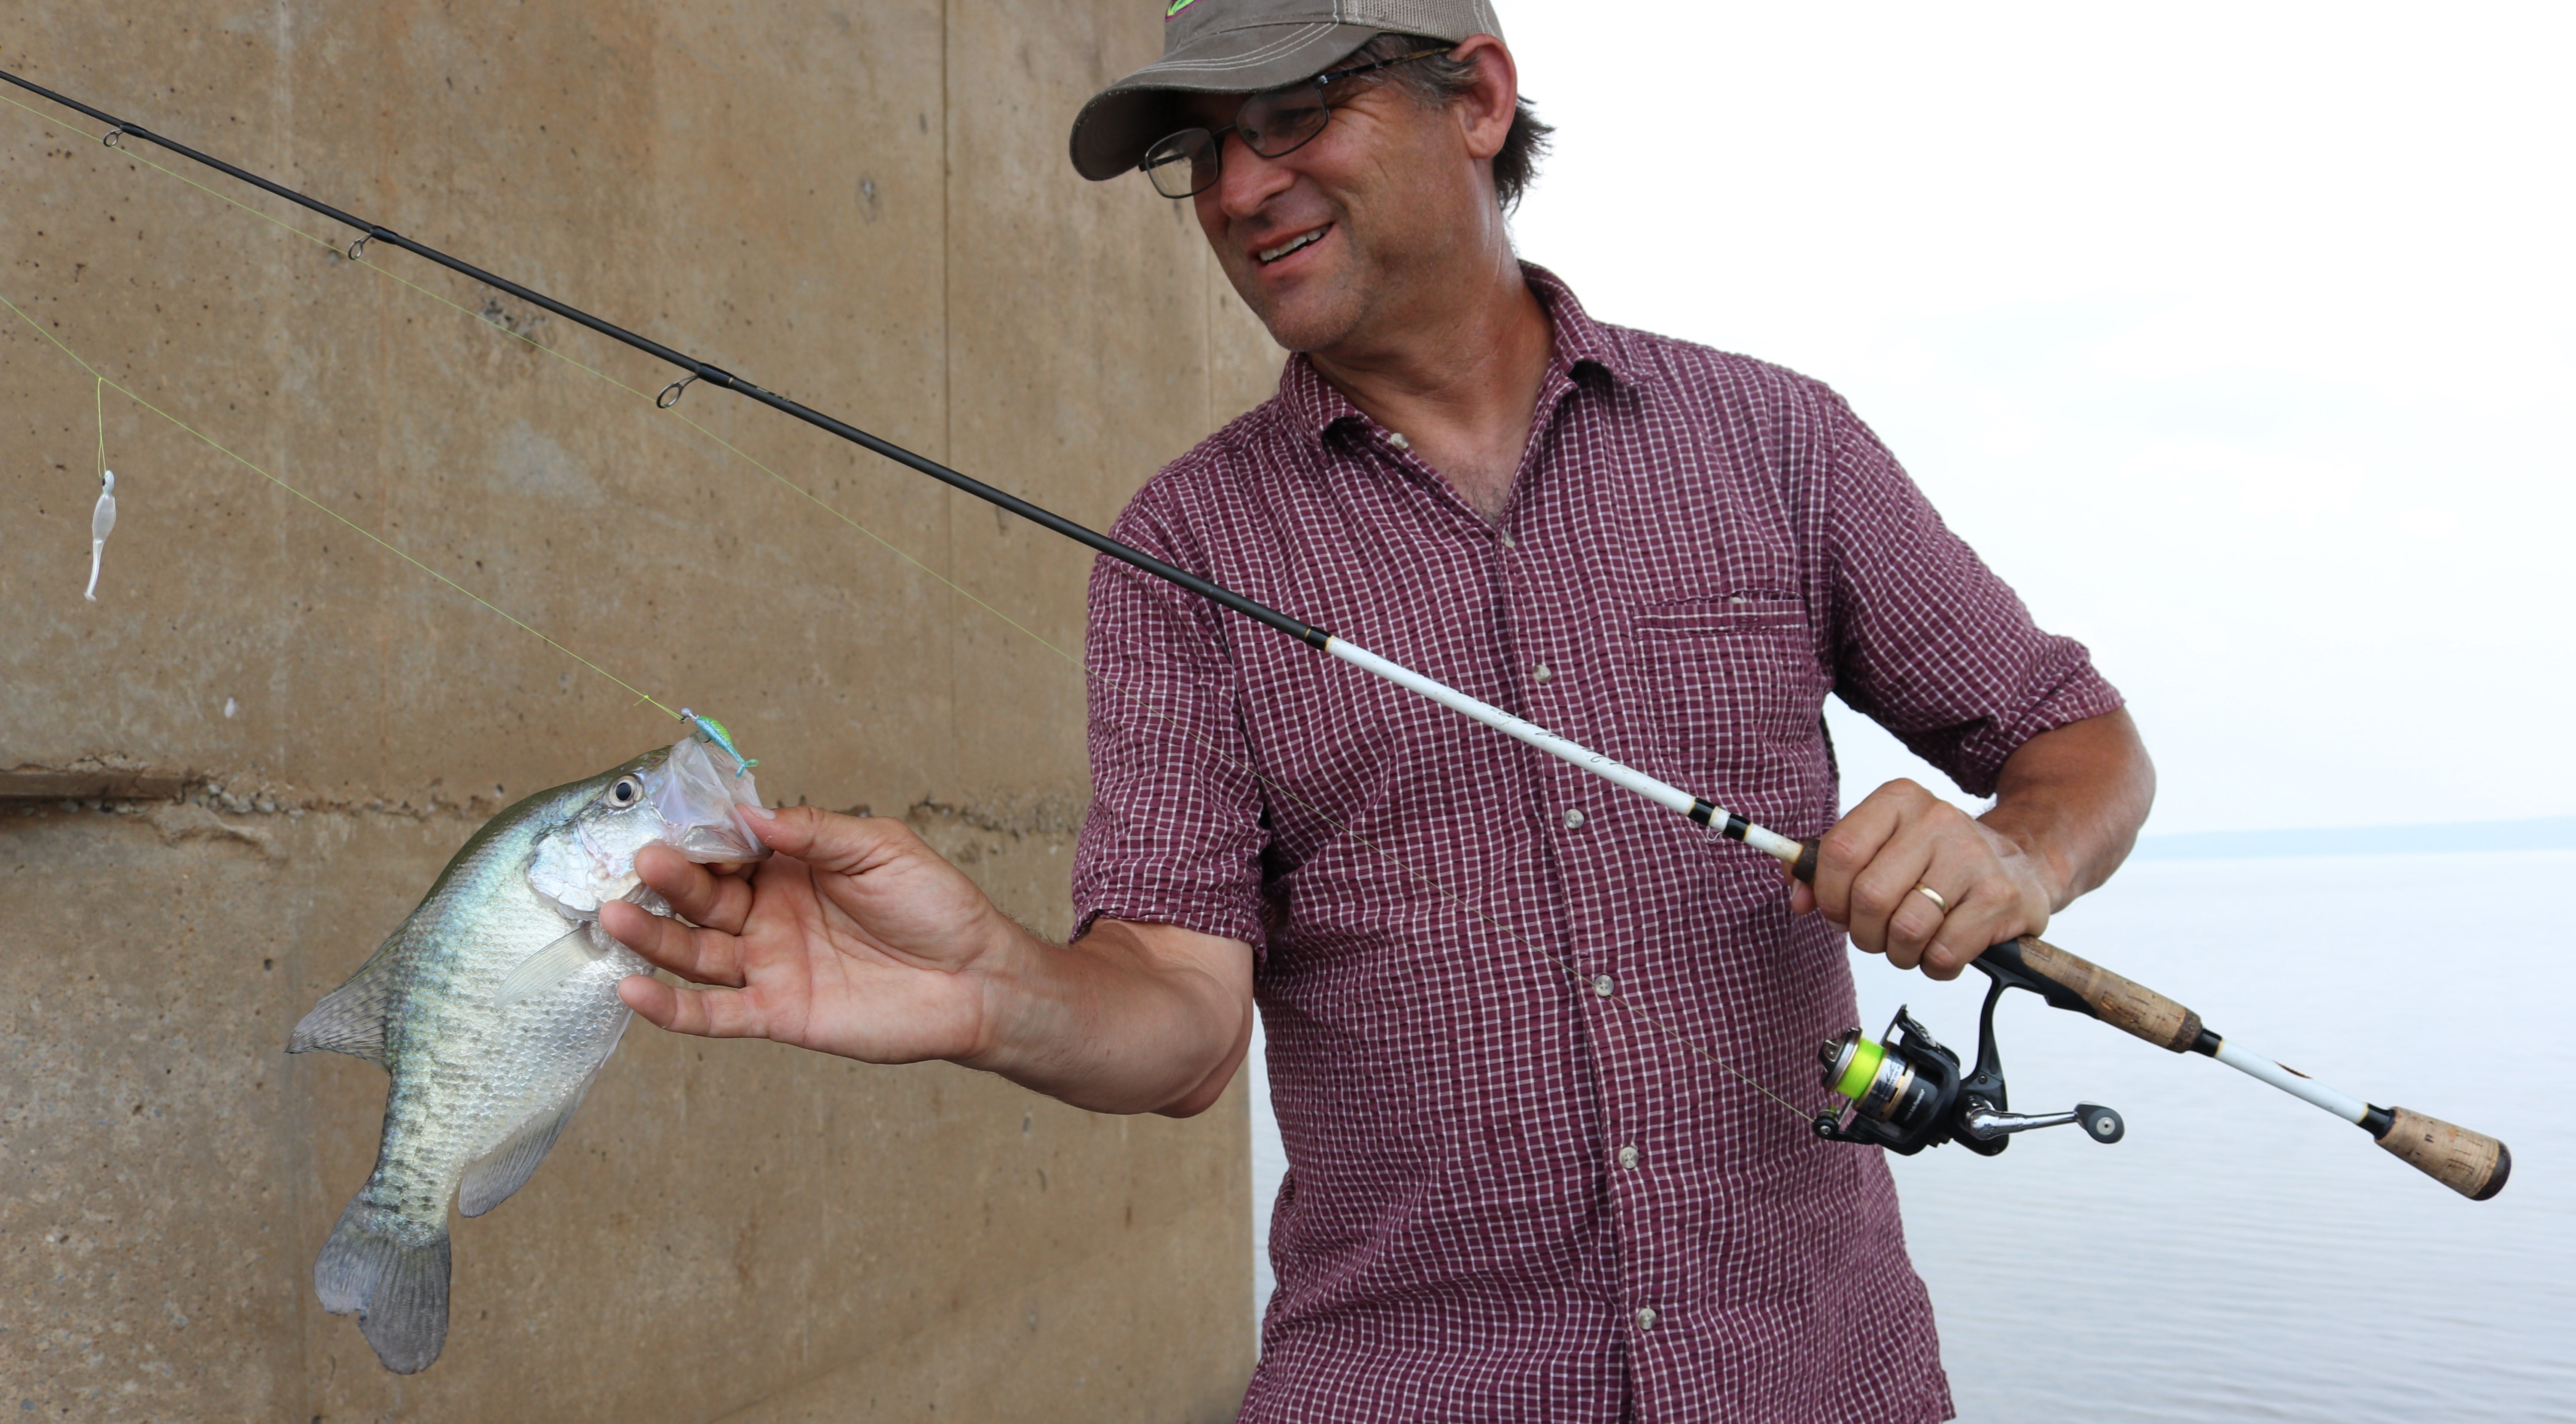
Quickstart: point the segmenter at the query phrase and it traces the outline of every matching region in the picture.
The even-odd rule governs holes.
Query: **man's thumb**
[[[908,827],[889,818],[847,816],[810,806],[784,807],[750,819],[755,832],[770,849],[819,869],[849,876],[881,863],[911,838]]]

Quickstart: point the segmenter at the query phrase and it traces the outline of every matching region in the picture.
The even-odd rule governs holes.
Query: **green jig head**
[[[735,761],[737,779],[759,764],[758,760],[744,757],[735,745],[724,725],[712,718],[695,714],[690,708],[682,707],[680,716],[690,723],[699,739],[718,748]]]

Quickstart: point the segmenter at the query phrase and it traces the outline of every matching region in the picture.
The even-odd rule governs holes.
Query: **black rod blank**
[[[126,137],[140,138],[363,233],[353,248],[384,241],[682,369],[690,380],[703,380],[745,396],[1001,508],[1321,650],[1331,635],[1018,497],[639,334],[234,165],[41,86],[2,69],[0,79],[110,126],[106,139],[113,146]]]

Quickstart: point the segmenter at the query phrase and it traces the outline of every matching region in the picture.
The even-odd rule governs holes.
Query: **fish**
[[[600,905],[621,898],[662,916],[672,908],[635,875],[633,858],[645,845],[667,843],[698,862],[757,859],[767,854],[739,808],[760,803],[751,777],[724,775],[693,735],[587,779],[534,794],[492,817],[449,861],[418,906],[347,982],[324,997],[293,1029],[286,1052],[335,1051],[380,1064],[391,1077],[376,1164],[324,1243],[314,1266],[314,1288],[326,1312],[352,1315],[384,1367],[403,1375],[426,1369],[443,1351],[449,1315],[449,1202],[469,1219],[491,1211],[529,1181],[616,1047],[632,1015],[616,994],[618,982],[652,967],[598,927]]]

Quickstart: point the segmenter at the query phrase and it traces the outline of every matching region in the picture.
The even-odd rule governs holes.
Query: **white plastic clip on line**
[[[92,522],[93,554],[89,581],[84,597],[89,601],[94,601],[104,543],[114,528],[116,517],[116,502],[114,497],[115,477],[112,470],[103,472],[102,491],[94,509]]]

